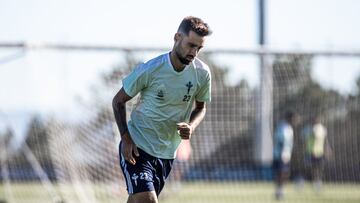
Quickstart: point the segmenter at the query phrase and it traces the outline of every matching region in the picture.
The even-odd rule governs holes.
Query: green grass
[[[183,184],[178,192],[168,192],[171,190],[171,186],[167,188],[164,198],[162,202],[167,203],[216,203],[220,202],[224,203],[247,202],[252,203],[275,202],[279,202],[274,199],[274,185],[271,183],[259,183],[255,182],[251,183],[238,182],[230,183],[223,183],[219,182],[215,183],[209,182],[199,182],[195,183],[187,183]],[[301,189],[297,188],[292,184],[288,183],[285,188],[285,199],[280,202],[323,203],[360,203],[360,184],[328,184],[324,185],[322,190],[320,193],[316,193],[313,189],[311,184],[307,184]]]
[[[160,203],[237,203],[241,202],[250,203],[269,203],[276,202],[273,196],[274,188],[273,184],[269,182],[190,182],[179,185],[168,183],[160,196]],[[312,185],[308,183],[300,190],[296,188],[293,184],[290,183],[285,186],[285,199],[280,202],[289,203],[297,202],[300,203],[360,203],[360,184],[325,184],[321,192],[317,193],[313,190]],[[121,186],[110,184],[99,184],[94,187],[88,184],[80,184],[79,187],[71,187],[65,184],[59,184],[54,188],[62,197],[66,203],[71,202],[84,202],[88,201],[92,198],[101,203],[126,202],[126,190]],[[52,202],[49,194],[45,188],[39,183],[18,183],[16,184],[11,184],[11,188],[7,187],[8,192],[4,193],[6,188],[3,184],[0,184],[0,202],[5,199],[10,203],[9,189],[11,190],[13,202],[20,203],[45,203]],[[90,192],[91,195],[82,196],[77,195],[76,191],[85,191],[83,194]],[[86,200],[81,198],[89,198]]]

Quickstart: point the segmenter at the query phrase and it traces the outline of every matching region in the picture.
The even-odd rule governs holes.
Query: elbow
[[[115,96],[112,101],[112,107],[114,111],[120,111],[120,110],[125,108],[125,105],[126,101],[124,101],[124,99],[120,96],[118,94],[116,95]]]
[[[199,110],[201,112],[205,114],[206,112],[206,108],[207,110],[206,105],[204,105],[200,107]]]
[[[206,106],[205,102],[200,102],[196,101],[195,110],[199,112],[206,112]]]

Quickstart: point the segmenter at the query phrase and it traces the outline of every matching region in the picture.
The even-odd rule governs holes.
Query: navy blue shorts
[[[128,194],[133,194],[148,191],[155,191],[158,197],[165,184],[165,179],[168,177],[172,167],[174,159],[162,159],[154,157],[139,148],[138,147],[139,156],[132,155],[136,158],[136,163],[134,166],[125,160],[121,153],[121,141],[119,147],[120,165],[124,175],[127,187]]]
[[[286,173],[290,171],[290,164],[288,163],[284,163],[283,161],[279,160],[273,160],[273,169],[275,174],[278,174],[282,172],[282,173]]]

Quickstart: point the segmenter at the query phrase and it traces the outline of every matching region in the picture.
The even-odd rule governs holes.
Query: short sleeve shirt
[[[291,125],[285,122],[281,122],[277,128],[274,135],[274,159],[277,160],[281,160],[284,155],[288,156],[290,159],[293,147],[293,129]]]
[[[123,87],[125,91],[129,96],[133,97],[140,93],[140,97],[139,101],[131,113],[128,125],[129,131],[132,138],[136,145],[148,153],[156,157],[168,159],[175,158],[176,150],[181,140],[176,127],[176,123],[189,121],[194,101],[207,102],[211,101],[211,76],[208,66],[196,57],[193,62],[186,66],[184,70],[180,72],[175,71],[170,61],[169,52],[137,66],[128,76],[123,79]]]

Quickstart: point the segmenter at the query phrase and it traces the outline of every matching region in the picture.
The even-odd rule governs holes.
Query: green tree
[[[44,120],[39,116],[35,115],[30,121],[26,135],[26,139],[25,141],[31,151],[34,155],[37,160],[40,164],[43,169],[47,174],[49,178],[53,179],[54,169],[53,163],[49,146],[49,130],[46,125]],[[29,164],[28,159],[26,165],[29,165],[26,167],[30,167]],[[26,151],[22,151],[22,153],[29,153]]]

